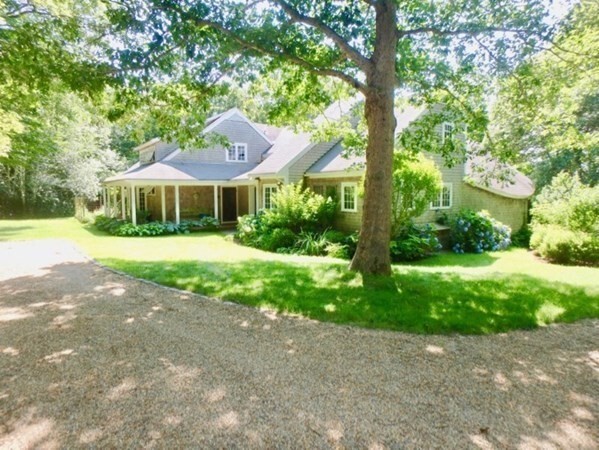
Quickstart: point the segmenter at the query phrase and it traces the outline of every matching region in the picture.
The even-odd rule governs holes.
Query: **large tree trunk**
[[[396,48],[397,42],[395,8],[393,0],[376,2],[376,38],[372,69],[367,75],[368,90],[365,102],[365,116],[368,126],[368,140],[366,152],[366,168],[362,222],[357,250],[349,267],[364,274],[389,275],[391,271],[389,246],[391,234],[391,218],[392,172],[395,128],[394,103]]]

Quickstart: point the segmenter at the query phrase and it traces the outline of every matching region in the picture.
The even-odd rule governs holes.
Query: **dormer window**
[[[247,143],[233,143],[226,151],[226,162],[247,162]]]
[[[444,122],[442,125],[442,140],[443,144],[446,140],[446,139],[450,139],[454,131],[454,124],[450,122]]]
[[[151,150],[147,150],[149,151],[142,151],[140,154],[140,163],[145,164],[149,164],[155,162],[155,151]]]

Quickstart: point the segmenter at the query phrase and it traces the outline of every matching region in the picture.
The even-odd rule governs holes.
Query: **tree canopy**
[[[555,175],[564,170],[572,174],[576,172],[584,183],[596,184],[599,180],[599,5],[592,1],[582,1],[564,20],[564,25],[554,45],[518,67],[514,74],[502,83],[494,110],[493,121],[496,143],[517,154],[524,169],[531,173],[539,189],[548,184]]]

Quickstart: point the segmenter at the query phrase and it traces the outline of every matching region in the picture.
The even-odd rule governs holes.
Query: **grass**
[[[0,240],[48,238],[65,238],[73,240],[89,254],[104,264],[135,276],[214,297],[325,321],[420,333],[444,334],[449,333],[484,334],[534,328],[555,322],[570,322],[584,318],[599,318],[599,269],[584,267],[566,267],[545,263],[523,249],[478,255],[458,255],[447,253],[417,263],[395,266],[391,280],[363,280],[360,275],[347,270],[347,262],[335,259],[273,254],[237,245],[227,236],[219,233],[137,238],[124,238],[105,235],[91,227],[81,226],[74,218],[53,220],[0,221]]]

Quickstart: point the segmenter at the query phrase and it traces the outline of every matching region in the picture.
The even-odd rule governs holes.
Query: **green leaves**
[[[594,184],[598,181],[599,139],[599,115],[597,111],[597,93],[599,89],[599,8],[595,2],[584,2],[575,8],[563,25],[563,31],[558,37],[554,47],[540,53],[530,61],[518,67],[514,74],[501,84],[497,103],[494,109],[495,139],[503,151],[519,154],[521,162],[528,164],[538,187],[545,186],[561,169],[571,173],[578,172],[583,181]]]

